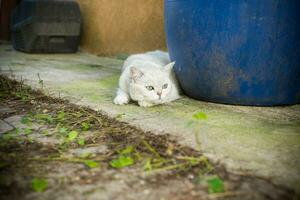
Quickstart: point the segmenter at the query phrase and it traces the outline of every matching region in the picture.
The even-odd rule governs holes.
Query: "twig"
[[[150,152],[154,154],[154,155],[160,159],[161,159],[161,157],[159,153],[147,142],[144,140],[142,140],[142,142]]]

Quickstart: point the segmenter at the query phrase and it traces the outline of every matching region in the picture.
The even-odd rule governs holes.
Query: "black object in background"
[[[13,12],[11,22],[12,40],[14,48],[21,51],[31,53],[72,53],[77,51],[79,44],[80,35],[82,27],[82,19],[78,3],[72,0],[23,0],[16,8]]]

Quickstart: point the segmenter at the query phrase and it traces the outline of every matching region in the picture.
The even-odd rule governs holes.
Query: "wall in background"
[[[80,6],[84,21],[83,34],[81,40],[81,48],[97,55],[116,55],[124,53],[134,53],[157,49],[166,49],[165,38],[163,24],[163,0],[77,0]]]
[[[9,40],[10,38],[10,19],[11,13],[13,9],[16,5],[17,1],[15,0],[0,0],[0,40]]]

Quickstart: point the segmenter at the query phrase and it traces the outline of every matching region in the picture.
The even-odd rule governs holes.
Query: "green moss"
[[[121,74],[115,74],[110,76],[109,76],[102,79],[96,82],[98,83],[95,83],[101,87],[101,88],[106,89],[110,89],[117,88],[118,86],[118,82],[120,75]]]

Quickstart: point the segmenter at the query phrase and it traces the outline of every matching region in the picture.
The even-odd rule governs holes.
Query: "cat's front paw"
[[[143,101],[140,101],[138,102],[139,106],[144,107],[150,107],[154,105],[154,104]]]
[[[129,101],[129,100],[128,96],[124,95],[117,95],[114,99],[114,103],[119,105],[123,105],[128,103]]]

